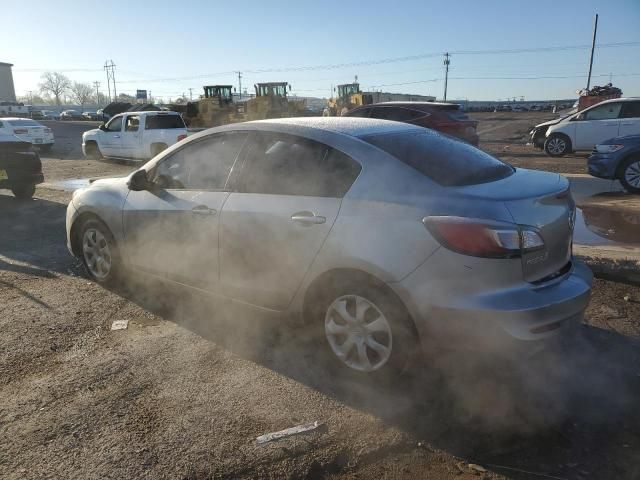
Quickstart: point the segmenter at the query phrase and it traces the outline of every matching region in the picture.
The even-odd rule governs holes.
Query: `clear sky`
[[[106,90],[106,75],[102,68],[107,59],[115,61],[118,93],[134,93],[136,89],[150,89],[153,96],[176,97],[192,88],[195,96],[204,84],[238,84],[235,70],[243,71],[243,89],[259,81],[288,81],[298,95],[327,97],[333,84],[348,83],[357,75],[362,88],[443,96],[443,52],[452,51],[448,99],[500,100],[522,96],[529,100],[576,97],[575,91],[586,84],[589,49],[576,49],[513,53],[471,54],[461,52],[590,45],[594,13],[599,13],[598,44],[638,42],[634,45],[596,49],[593,84],[607,83],[611,74],[614,84],[622,88],[626,96],[640,96],[640,0],[451,0],[447,1],[409,0],[356,2],[347,0],[299,1],[284,0],[231,2],[227,1],[67,0],[0,0],[3,36],[0,61],[14,63],[14,80],[18,96],[37,90],[40,75],[47,70],[63,72],[73,80],[86,82],[101,81],[101,90]],[[420,58],[376,64],[377,60],[412,56]],[[326,66],[310,70],[294,70],[309,66]],[[281,71],[259,73],[265,69]]]

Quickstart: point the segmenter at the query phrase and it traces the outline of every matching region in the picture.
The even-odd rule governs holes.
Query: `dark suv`
[[[35,192],[35,185],[44,182],[41,162],[38,154],[29,142],[24,142],[13,136],[0,134],[0,189],[11,189],[15,196],[20,199],[27,199],[32,197]]]
[[[461,139],[474,145],[478,145],[479,139],[476,129],[478,122],[470,119],[461,109],[461,105],[457,104],[430,102],[384,102],[380,103],[357,107],[348,112],[343,116],[352,117],[364,117],[397,121],[412,124],[439,131]]]

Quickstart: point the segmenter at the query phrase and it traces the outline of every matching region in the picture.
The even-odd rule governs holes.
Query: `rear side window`
[[[362,167],[348,156],[321,143],[291,135],[277,134],[256,134],[250,141],[245,172],[239,186],[239,191],[250,193],[305,196],[331,197],[338,198],[343,197],[355,180]]]
[[[166,129],[182,129],[186,128],[183,120],[181,116],[177,115],[151,115],[146,118],[145,130]]]
[[[394,121],[406,122],[429,115],[426,113],[402,107],[374,107],[370,118],[383,119]]]
[[[640,101],[633,101],[631,102],[624,102],[622,108],[621,114],[621,118],[640,118]]]
[[[619,116],[621,110],[622,104],[621,102],[616,102],[597,106],[590,110],[586,111],[584,119],[587,120],[602,120],[617,119]]]
[[[444,186],[459,186],[485,183],[501,179],[511,175],[515,169],[492,156],[466,143],[452,139],[431,131],[426,130],[422,132],[406,132],[394,134],[374,135],[362,137],[363,140],[385,151],[404,163],[412,167],[437,183]]]

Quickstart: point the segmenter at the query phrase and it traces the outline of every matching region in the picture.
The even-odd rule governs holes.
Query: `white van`
[[[532,139],[536,131],[538,139],[544,138],[544,143],[534,141],[534,143],[542,146],[548,155],[556,157],[580,150],[592,150],[596,144],[599,144],[610,138],[640,134],[640,98],[620,98],[601,102],[578,113],[572,114],[560,119],[537,125],[532,132]],[[544,137],[540,134],[546,128]]]

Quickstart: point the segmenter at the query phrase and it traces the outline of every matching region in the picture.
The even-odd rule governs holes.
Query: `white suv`
[[[594,146],[614,137],[640,134],[640,98],[622,98],[604,101],[575,114],[563,118],[558,121],[549,122],[536,126],[534,131],[547,126],[544,144],[544,149],[548,155],[556,157],[579,150],[592,150]]]

